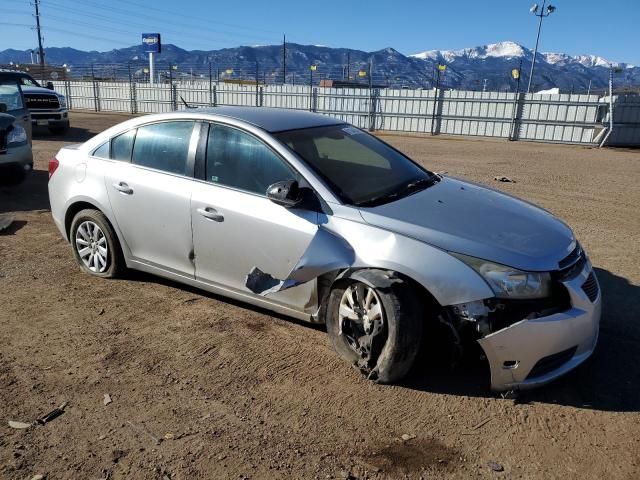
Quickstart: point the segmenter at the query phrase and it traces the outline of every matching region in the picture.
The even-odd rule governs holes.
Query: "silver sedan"
[[[408,373],[422,345],[443,325],[457,353],[479,342],[491,369],[491,389],[498,391],[529,388],[547,383],[577,366],[589,357],[596,346],[601,305],[599,285],[587,256],[568,226],[545,210],[502,193],[481,186],[428,171],[376,137],[334,118],[309,113],[265,108],[218,107],[139,117],[113,127],[83,144],[63,148],[50,163],[49,191],[53,218],[63,236],[70,241],[78,265],[90,275],[110,278],[121,275],[129,268],[145,271],[311,322],[324,323],[336,352],[373,380],[384,383],[397,381]]]

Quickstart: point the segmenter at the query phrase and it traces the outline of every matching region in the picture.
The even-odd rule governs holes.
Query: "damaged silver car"
[[[338,354],[377,382],[396,382],[408,373],[425,336],[429,336],[433,325],[446,326],[456,347],[479,344],[490,365],[492,390],[524,389],[544,384],[580,365],[595,350],[602,301],[598,283],[588,258],[568,226],[548,212],[529,203],[479,185],[430,172],[378,138],[337,119],[304,112],[264,108],[216,107],[140,117],[118,124],[83,144],[63,148],[50,163],[49,191],[53,218],[63,236],[68,239],[81,270],[99,277],[116,277],[127,268],[142,270],[312,322],[325,323],[331,342]]]

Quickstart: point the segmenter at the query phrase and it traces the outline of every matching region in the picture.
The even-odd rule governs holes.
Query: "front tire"
[[[108,221],[102,212],[90,209],[86,209],[77,213],[72,222],[70,232],[70,240],[75,258],[82,271],[98,277],[113,278],[120,276],[125,269],[125,264],[117,237]]]
[[[326,315],[327,330],[333,347],[340,356],[358,367],[368,378],[380,383],[392,383],[404,378],[411,368],[421,345],[423,326],[415,290],[404,280],[390,275],[389,272],[372,271],[367,284],[360,281],[349,281],[342,283],[331,291],[328,301]]]

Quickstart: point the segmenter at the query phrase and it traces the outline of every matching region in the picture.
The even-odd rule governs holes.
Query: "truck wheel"
[[[385,272],[372,271],[375,275],[368,275],[372,281],[371,285],[356,281],[343,283],[331,291],[328,301],[326,316],[327,330],[333,347],[340,356],[356,366],[369,378],[380,383],[391,383],[399,380],[405,376],[412,366],[422,340],[422,323],[415,291],[403,279],[395,278],[390,281]],[[386,287],[376,287],[376,276],[380,277],[380,284]]]
[[[126,266],[117,237],[110,224],[102,212],[91,209],[85,209],[77,213],[72,222],[70,230],[70,240],[75,258],[82,271],[92,275],[107,278],[113,278],[121,276]]]

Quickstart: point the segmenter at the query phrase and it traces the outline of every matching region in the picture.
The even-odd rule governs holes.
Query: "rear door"
[[[285,279],[301,258],[318,230],[318,212],[295,208],[289,209],[271,202],[266,196],[267,187],[275,182],[297,178],[298,174],[273,150],[252,134],[230,126],[211,123],[205,153],[203,182],[195,182],[192,200],[192,216],[197,279],[218,286],[254,296],[246,285],[248,275],[256,268],[276,279]],[[272,300],[302,312],[313,297],[315,282],[308,283],[268,296]]]
[[[193,160],[197,138],[195,122],[182,120],[154,123],[141,126],[112,139],[110,157],[119,160],[105,177],[109,198],[116,221],[134,260],[175,273],[192,277],[194,272],[190,210],[190,200],[193,184]]]

